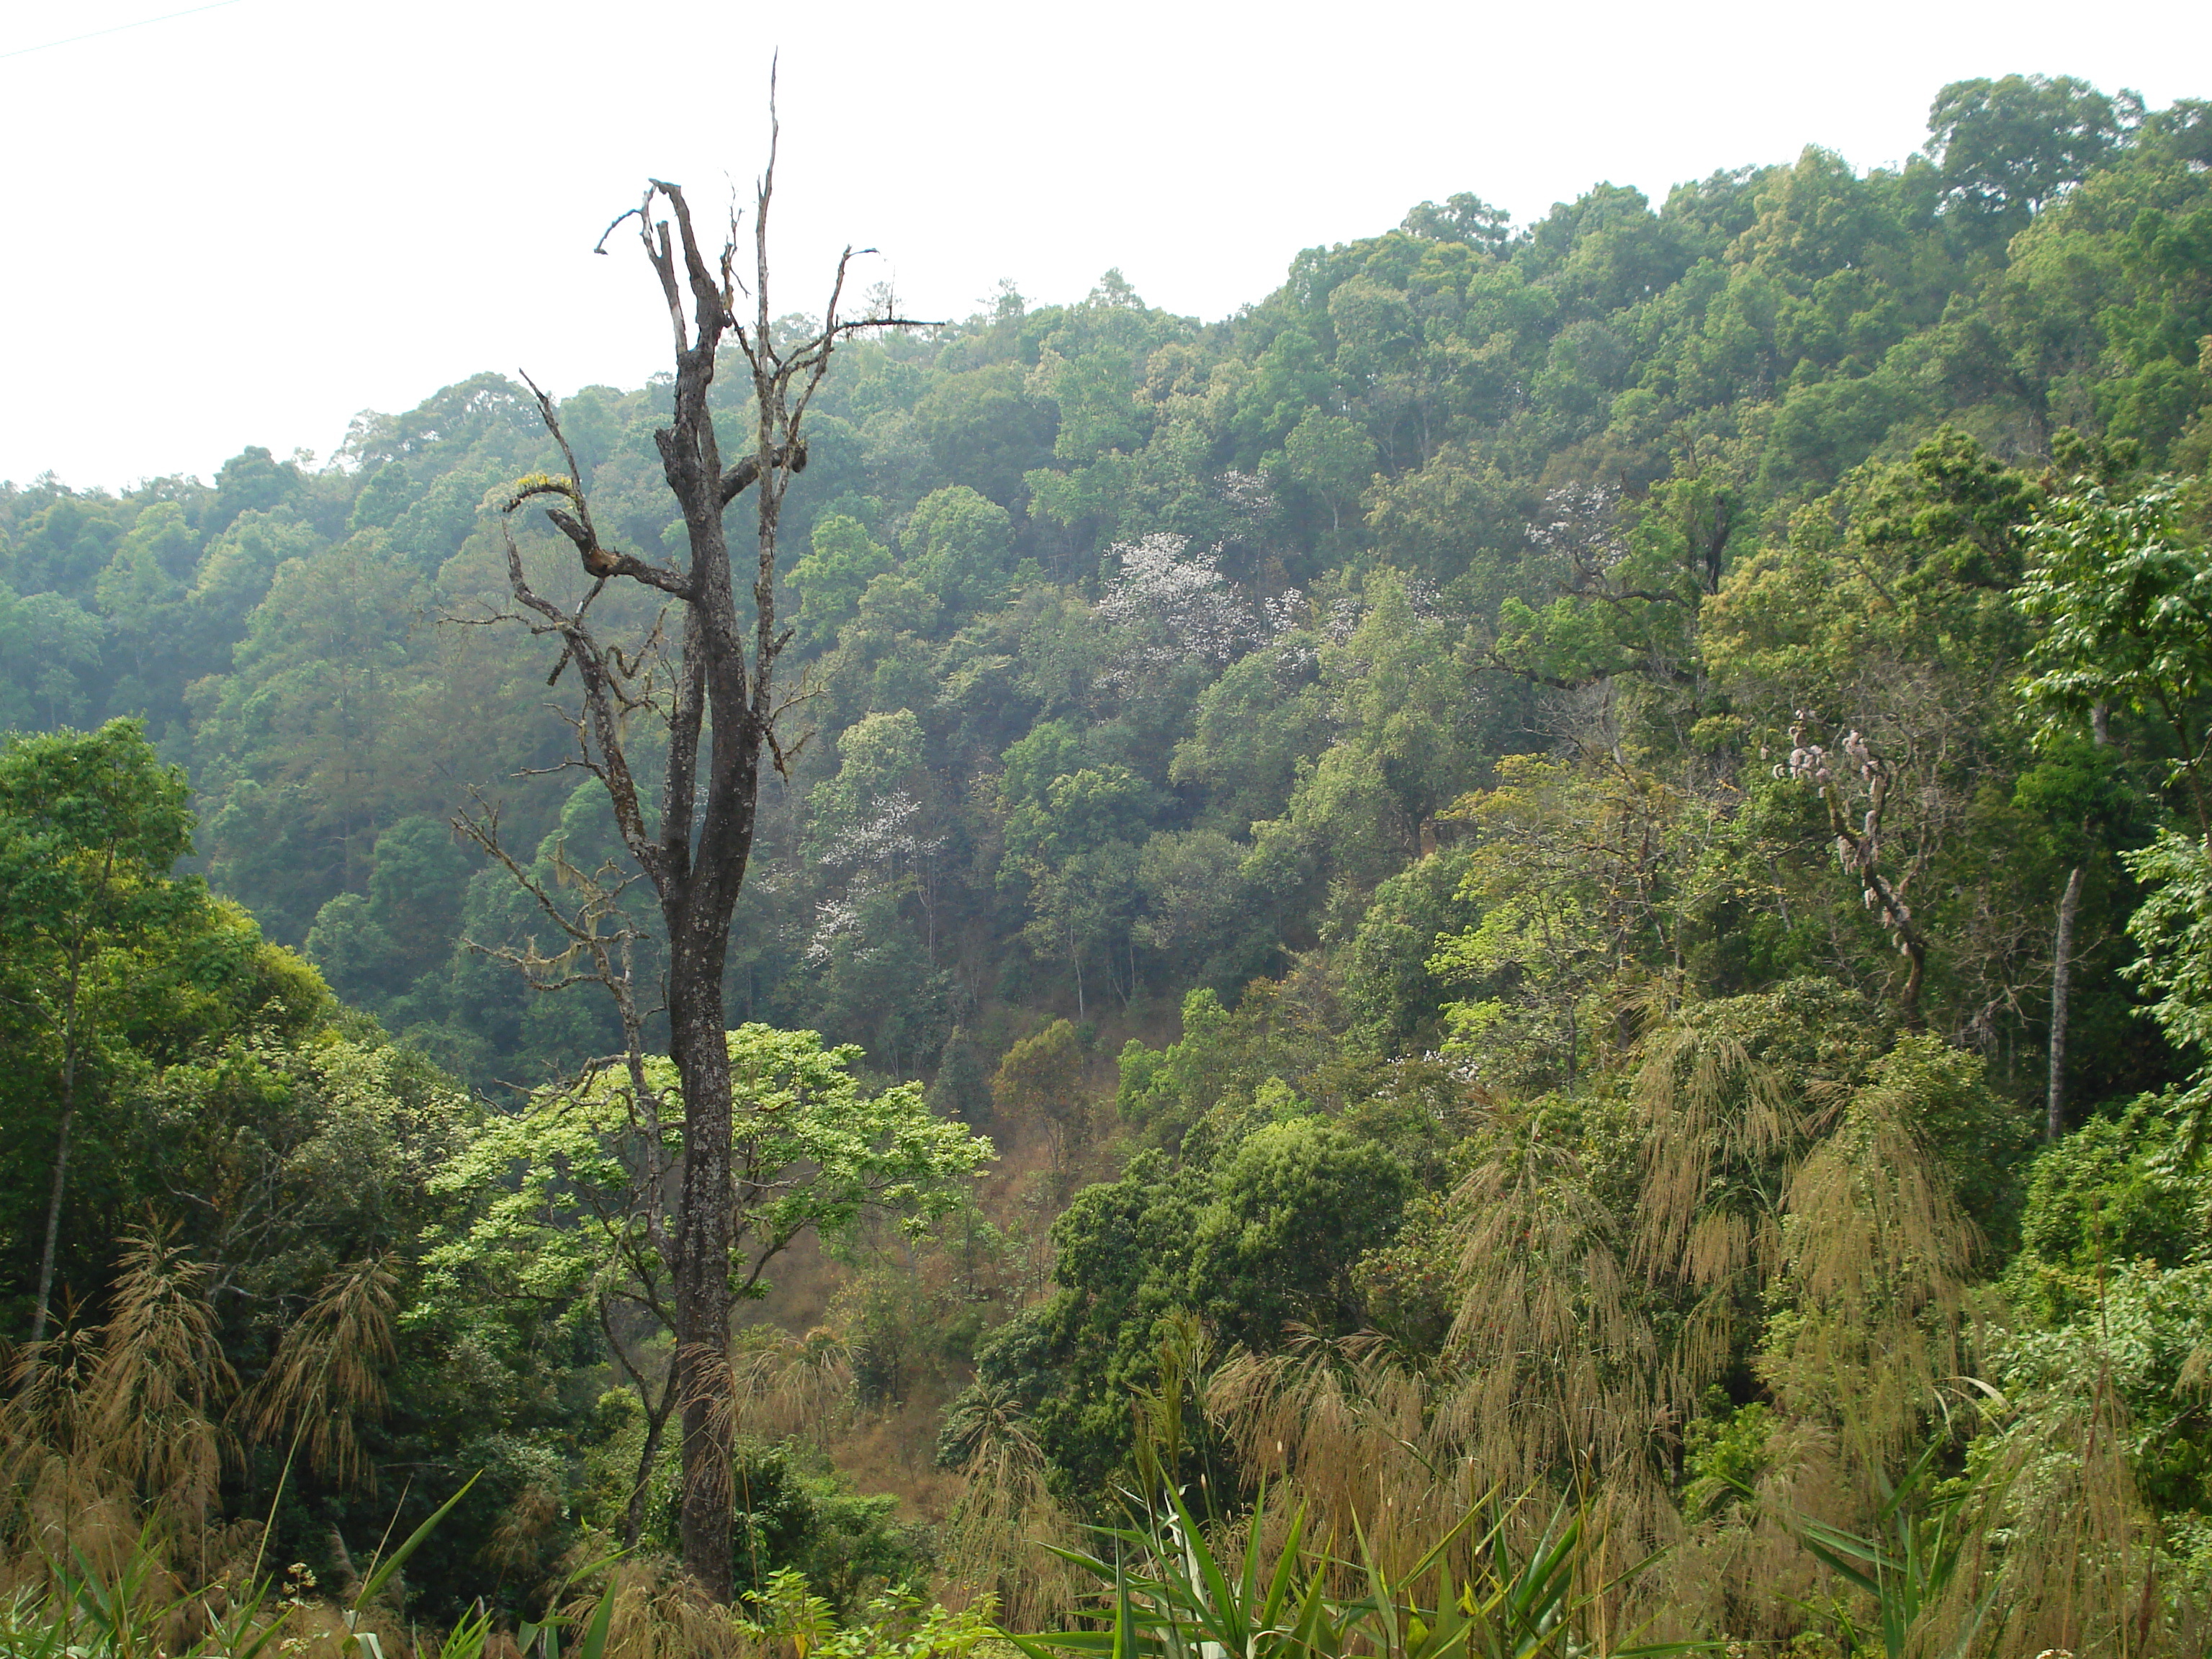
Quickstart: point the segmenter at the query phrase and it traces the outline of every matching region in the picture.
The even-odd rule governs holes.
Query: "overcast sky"
[[[1006,277],[1034,301],[1077,298],[1115,265],[1151,303],[1213,319],[1266,295],[1300,247],[1379,232],[1417,201],[1470,189],[1525,221],[1603,178],[1662,197],[1673,182],[1825,144],[1862,168],[1896,162],[1921,144],[1929,98],[1946,81],[2017,71],[2073,74],[2164,103],[2212,93],[2212,8],[2197,0],[2147,0],[2100,14],[2075,0],[1800,6],[1761,3],[1232,5],[1185,0],[1051,6],[968,0],[925,6],[473,0],[240,0],[151,23],[178,0],[0,1],[0,477],[115,487],[160,473],[211,474],[245,444],[330,453],[359,409],[401,410],[474,371],[524,367],[562,393],[593,381],[634,386],[666,361],[666,321],[634,240],[592,258],[599,232],[656,174],[713,204],[750,183],[764,152],[768,59],[781,47],[784,148],[777,205],[779,308],[811,308],[838,245],[872,245],[911,315],[968,315]]]

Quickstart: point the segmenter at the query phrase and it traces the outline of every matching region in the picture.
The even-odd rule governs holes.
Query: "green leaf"
[[[349,1617],[356,1616],[362,1607],[374,1598],[389,1579],[463,1498],[482,1476],[480,1470],[427,1519],[380,1565],[373,1564],[372,1571],[358,1591]],[[374,1640],[373,1633],[359,1632],[356,1639]],[[380,1651],[374,1658],[381,1659]]]

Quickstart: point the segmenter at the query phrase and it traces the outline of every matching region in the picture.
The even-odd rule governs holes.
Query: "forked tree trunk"
[[[763,751],[781,769],[774,667],[790,635],[777,625],[775,586],[777,532],[787,478],[806,464],[800,422],[836,343],[859,329],[901,325],[891,317],[841,323],[837,314],[851,251],[840,261],[820,332],[779,349],[772,333],[765,225],[774,181],[775,147],[756,195],[750,326],[736,316],[736,225],[714,260],[702,250],[680,187],[654,180],[635,215],[672,321],[677,368],[671,423],[654,436],[687,532],[689,562],[679,570],[603,546],[592,520],[582,477],[550,397],[538,393],[542,414],[568,465],[567,478],[532,474],[507,502],[507,515],[532,499],[560,498],[548,514],[599,584],[571,611],[532,589],[511,532],[506,540],[510,587],[538,631],[559,635],[563,651],[553,678],[573,662],[583,684],[580,761],[605,785],[617,832],[657,894],[665,938],[670,1051],[682,1088],[682,1160],[673,1218],[649,1209],[647,1228],[672,1277],[673,1376],[683,1465],[680,1522],[684,1567],[708,1596],[727,1601],[732,1578],[732,1403],[727,1360],[734,1249],[747,1212],[764,1194],[742,1187],[733,1164],[734,1107],[725,1028],[724,984],[732,921],[750,858]],[[681,650],[666,679],[635,690],[652,650],[632,656],[599,643],[586,618],[592,599],[615,578],[629,578],[672,598],[682,618]],[[750,369],[756,423],[750,453],[724,468],[708,396],[726,342]],[[665,721],[667,739],[658,823],[649,820],[625,745],[628,720],[647,708]],[[749,605],[742,626],[723,513],[748,488],[757,507]],[[574,932],[624,1010],[633,1089],[647,1093],[629,976],[609,967],[603,939]],[[498,856],[495,822],[468,831]]]

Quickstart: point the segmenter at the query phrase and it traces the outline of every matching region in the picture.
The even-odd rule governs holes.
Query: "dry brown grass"
[[[389,1278],[379,1263],[364,1263],[337,1273],[286,1337],[267,1382],[242,1400],[205,1297],[210,1273],[162,1231],[150,1228],[127,1236],[105,1323],[67,1329],[11,1357],[9,1396],[0,1403],[0,1475],[6,1477],[9,1504],[0,1514],[0,1589],[51,1594],[61,1570],[82,1565],[108,1583],[135,1583],[139,1601],[172,1623],[211,1618],[262,1570],[263,1521],[217,1514],[216,1498],[225,1464],[290,1423],[316,1462],[360,1469],[350,1417],[381,1401],[376,1367],[391,1354]],[[169,1635],[184,1644],[198,1634],[180,1626]]]
[[[960,1493],[944,1525],[941,1592],[948,1606],[964,1607],[983,1595],[995,1597],[1002,1617],[1012,1629],[1042,1629],[1072,1609],[1083,1586],[1066,1564],[1050,1553],[1048,1547],[1076,1547],[1081,1534],[1047,1486],[1045,1455],[1022,1423],[1018,1405],[1011,1398],[980,1387],[967,1398],[951,1425],[964,1456]]]
[[[1979,1241],[1914,1127],[1911,1099],[1898,1089],[1877,1085],[1858,1092],[1837,1130],[1801,1162],[1790,1183],[1773,1276],[1785,1288],[1790,1313],[1760,1367],[1778,1406],[1790,1416],[1833,1425],[1841,1457],[1868,1471],[1893,1466],[1942,1418],[1966,1364],[1969,1271]]]
[[[66,1330],[19,1353],[10,1370],[11,1395],[0,1410],[0,1453],[15,1499],[4,1537],[13,1577],[51,1583],[51,1565],[81,1554],[99,1571],[118,1574],[135,1554],[150,1553],[161,1565],[148,1593],[173,1592],[167,1580],[171,1566],[204,1567],[227,1540],[212,1508],[224,1461],[234,1447],[221,1416],[237,1382],[221,1351],[204,1295],[208,1271],[159,1233],[149,1231],[128,1238],[108,1321],[93,1331]]]
[[[381,1255],[342,1269],[330,1279],[301,1318],[289,1328],[262,1382],[241,1401],[241,1414],[257,1440],[277,1442],[290,1425],[294,1449],[305,1451],[313,1467],[349,1484],[374,1485],[374,1473],[363,1460],[356,1426],[359,1419],[380,1417],[386,1401],[381,1368],[394,1358],[395,1277]]]
[[[1797,1097],[1740,1039],[1689,1023],[1661,1028],[1647,1037],[1634,1094],[1644,1139],[1644,1171],[1632,1257],[1650,1283],[1686,1290],[1696,1299],[1671,1352],[1667,1385],[1672,1404],[1688,1401],[1727,1364],[1741,1343],[1742,1320],[1778,1255],[1782,1186],[1790,1165],[1803,1154],[1818,1103]]]

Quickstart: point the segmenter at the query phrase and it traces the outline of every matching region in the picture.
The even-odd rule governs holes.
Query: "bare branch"
[[[647,834],[634,779],[622,744],[620,699],[604,656],[579,615],[567,617],[529,587],[514,538],[502,519],[502,528],[512,588],[519,601],[546,619],[563,638],[567,655],[575,660],[584,683],[586,711],[590,728],[587,752],[595,750],[618,830],[630,853],[658,885],[660,863],[658,846]]]
[[[719,485],[720,504],[726,507],[761,477],[761,465],[757,455],[742,457],[722,472]],[[794,437],[788,443],[773,447],[770,465],[794,474],[805,471],[808,460],[808,451],[804,441]]]
[[[666,222],[650,221],[649,211],[652,198],[659,187],[657,181],[647,191],[638,212],[641,226],[641,240],[659,279],[672,324],[676,356],[680,359],[689,352],[689,338],[682,303],[681,292],[676,278],[672,251]]]
[[[605,256],[607,251],[605,246],[607,240],[624,221],[634,216],[644,219],[645,210],[641,205],[626,210],[610,222],[595,244],[592,252],[598,255]]]
[[[565,498],[577,509],[574,518],[557,508],[547,508],[545,516],[575,547],[585,570],[603,581],[617,575],[628,576],[680,598],[688,597],[691,585],[687,576],[603,546],[592,522],[578,462],[561,426],[553,399],[524,371],[517,370],[537,399],[543,422],[560,449],[568,471],[566,481],[546,474],[532,474],[520,481],[501,509],[510,515],[526,501],[550,495]]]

